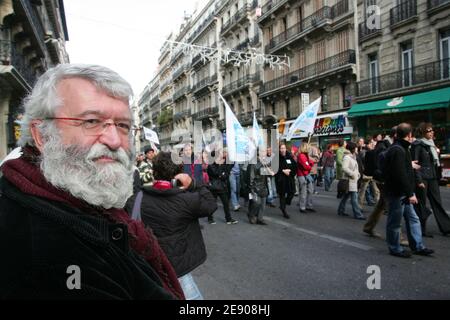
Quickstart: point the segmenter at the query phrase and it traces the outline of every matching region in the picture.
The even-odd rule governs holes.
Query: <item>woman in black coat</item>
[[[442,205],[439,187],[440,171],[441,169],[437,149],[434,143],[434,132],[431,123],[421,123],[417,130],[417,139],[412,145],[411,151],[412,159],[417,161],[421,168],[415,171],[416,193],[419,203],[415,205],[415,209],[420,220],[422,229],[423,236],[428,237],[432,237],[426,230],[426,219],[433,213],[439,228],[443,235],[450,235],[450,219]],[[432,209],[432,213],[426,206],[426,201],[428,197]]]
[[[211,191],[215,198],[219,197],[223,205],[225,215],[226,223],[229,224],[235,224],[239,222],[231,217],[230,209],[229,188],[229,177],[232,165],[226,164],[226,154],[221,154],[216,158],[214,163],[208,166],[207,171],[209,178],[209,190]],[[208,222],[211,224],[216,224],[212,214],[208,218]],[[212,153],[212,156],[215,157],[215,153]]]
[[[203,299],[192,277],[191,272],[206,260],[206,250],[199,223],[199,218],[207,217],[217,210],[217,204],[212,194],[202,182],[192,179],[189,175],[182,173],[182,167],[173,163],[169,152],[161,152],[153,159],[153,171],[155,180],[152,186],[144,187],[141,205],[141,220],[145,225],[150,227],[157,238],[160,245],[174,268],[185,295],[186,299]]]
[[[290,218],[286,211],[286,205],[290,205],[293,198],[295,194],[295,179],[297,168],[297,164],[290,152],[288,152],[285,144],[280,144],[279,163],[279,170],[275,176],[277,192],[279,194],[280,202],[280,208],[285,218],[288,219]]]

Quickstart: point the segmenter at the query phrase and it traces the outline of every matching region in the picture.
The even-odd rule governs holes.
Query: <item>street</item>
[[[313,201],[317,212],[304,214],[299,212],[297,195],[288,209],[291,219],[287,220],[283,218],[279,209],[267,207],[265,213],[266,226],[252,225],[247,221],[247,208],[242,208],[232,216],[240,222],[236,225],[226,225],[221,204],[215,215],[216,225],[207,224],[206,219],[202,219],[203,232],[208,254],[207,261],[192,273],[205,299],[245,300],[264,299],[278,300],[319,299],[450,299],[450,238],[441,236],[433,216],[429,217],[429,231],[435,238],[424,238],[425,245],[436,251],[433,257],[414,256],[408,259],[394,257],[388,254],[387,246],[384,240],[369,237],[362,232],[364,221],[355,220],[351,217],[341,217],[336,214],[338,202],[335,191],[325,192],[322,188],[318,188],[319,195],[314,195]],[[380,266],[381,289],[368,289],[367,280],[372,274],[367,273],[367,268],[372,265]],[[441,187],[441,194],[445,208],[449,213],[450,203],[450,188]],[[375,230],[385,237],[385,216]],[[373,207],[365,206],[363,215],[368,216]],[[351,214],[351,206],[348,200],[346,212]]]

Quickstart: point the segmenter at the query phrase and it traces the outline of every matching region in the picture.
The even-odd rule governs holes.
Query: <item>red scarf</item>
[[[171,182],[163,180],[158,180],[153,183],[152,188],[159,190],[167,190],[172,189],[172,185]]]
[[[24,193],[48,199],[48,200],[61,202],[91,212],[100,212],[83,201],[74,197],[67,192],[61,190],[48,183],[38,166],[38,161],[39,153],[35,148],[25,147],[23,155],[19,158],[5,162],[2,167],[2,172],[7,179]],[[184,299],[184,295],[179,283],[175,272],[167,257],[159,245],[158,241],[149,228],[146,228],[142,222],[133,220],[124,209],[114,209],[103,210],[103,215],[110,220],[116,223],[122,223],[128,226],[129,240],[130,247],[145,258],[161,278],[164,288],[179,299]]]

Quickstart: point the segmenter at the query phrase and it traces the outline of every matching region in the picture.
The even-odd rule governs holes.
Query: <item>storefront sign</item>
[[[314,133],[316,135],[334,135],[343,134],[346,123],[344,115],[340,115],[334,118],[330,117],[320,118],[322,119],[317,119],[315,124]]]

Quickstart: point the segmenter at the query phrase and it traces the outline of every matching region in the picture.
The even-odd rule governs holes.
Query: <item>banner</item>
[[[287,135],[286,140],[290,141],[294,133],[299,130],[305,132],[309,133],[313,133],[318,111],[321,103],[321,97],[319,97],[306,108],[299,116],[291,126]]]
[[[229,160],[235,162],[243,162],[247,161],[252,158],[250,154],[250,140],[246,133],[231,109],[225,99],[219,94],[219,96],[222,100],[224,104],[225,108],[226,124],[226,136],[228,156]]]
[[[252,137],[252,138],[256,148],[260,147],[264,145],[263,137],[260,130],[256,116],[256,115],[255,111],[253,117]]]
[[[160,144],[157,133],[154,131],[145,127],[143,127],[144,131],[145,139],[149,141],[153,142],[157,144]]]

